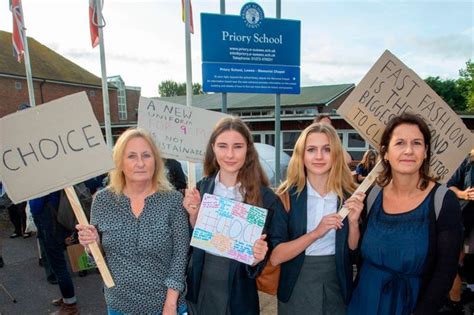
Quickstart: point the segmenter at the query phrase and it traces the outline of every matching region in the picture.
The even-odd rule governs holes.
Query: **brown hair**
[[[284,193],[294,186],[299,194],[306,184],[306,171],[304,163],[304,155],[306,143],[308,136],[313,133],[323,133],[328,137],[329,141],[332,165],[326,185],[327,191],[334,191],[342,201],[344,197],[344,193],[351,193],[355,190],[356,186],[352,178],[351,172],[344,158],[343,149],[340,139],[336,131],[331,125],[320,123],[313,123],[302,132],[296,142],[293,154],[290,160],[287,172],[287,179],[282,183],[278,189],[278,193]]]
[[[319,123],[324,119],[329,119],[330,122],[332,122],[332,120],[330,116],[330,115],[325,114],[321,114],[321,115],[316,116],[313,121],[313,123]]]
[[[247,146],[247,151],[244,163],[237,176],[237,181],[241,183],[240,193],[244,196],[244,202],[262,207],[262,200],[260,192],[260,186],[269,187],[269,181],[260,164],[257,152],[254,145],[250,130],[240,118],[236,117],[227,117],[222,119],[216,124],[208,142],[205,155],[204,164],[204,176],[213,176],[217,174],[220,169],[213,150],[213,146],[218,136],[224,132],[232,130],[238,132],[245,139]]]
[[[148,143],[152,151],[155,161],[155,170],[152,179],[153,189],[160,191],[169,191],[173,189],[166,176],[164,165],[158,149],[148,132],[142,129],[134,128],[130,128],[120,135],[113,149],[113,158],[116,168],[109,172],[110,182],[108,186],[111,190],[117,194],[122,193],[126,183],[125,176],[123,172],[123,160],[125,152],[125,149],[129,141],[134,138],[142,138]]]
[[[371,149],[368,149],[364,154],[362,159],[360,163],[363,167],[368,173],[370,172],[377,162],[378,154],[375,150]],[[374,158],[372,163],[371,157],[375,157]]]
[[[421,133],[422,133],[426,149],[426,156],[419,170],[420,180],[417,186],[419,189],[423,190],[427,188],[429,182],[437,179],[429,175],[430,162],[431,156],[431,133],[425,121],[420,117],[414,114],[408,113],[404,113],[391,119],[388,123],[381,137],[380,146],[380,155],[382,159],[382,163],[383,169],[376,182],[381,186],[384,187],[388,185],[392,179],[392,173],[391,166],[385,158],[394,129],[399,126],[404,124],[417,126]]]

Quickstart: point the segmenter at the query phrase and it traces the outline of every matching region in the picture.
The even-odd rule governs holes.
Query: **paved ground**
[[[50,284],[46,281],[43,268],[38,265],[38,258],[36,240],[35,236],[27,239],[19,238],[12,239],[8,238],[12,231],[10,223],[6,221],[5,212],[0,210],[0,240],[3,246],[4,267],[0,269],[0,314],[4,315],[31,314],[48,314],[58,309],[50,304],[51,300],[60,297],[59,286]],[[102,292],[102,282],[99,273],[93,272],[84,277],[79,277],[73,273],[73,281],[75,285],[78,302],[81,314],[105,314],[105,304]],[[275,298],[267,295],[261,295],[262,313],[267,315],[276,314],[276,307]],[[18,302],[13,303],[2,287],[2,285]]]
[[[0,240],[3,246],[3,257],[6,265],[0,269],[0,313],[4,315],[29,314],[49,314],[57,309],[50,304],[50,300],[60,297],[59,287],[48,283],[45,279],[45,274],[43,268],[38,265],[38,258],[36,241],[36,237],[31,237],[27,239],[20,238],[10,239],[8,237],[11,233],[11,225],[5,221],[3,213],[0,219]],[[100,275],[94,272],[85,277],[78,277],[77,274],[73,274],[73,280],[75,287],[81,314],[105,314],[105,305],[102,292],[102,287]],[[13,303],[1,285],[17,300],[17,303]]]

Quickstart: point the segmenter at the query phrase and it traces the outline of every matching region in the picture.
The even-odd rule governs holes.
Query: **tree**
[[[165,97],[176,96],[178,91],[178,85],[175,81],[169,80],[165,80],[160,83],[158,87],[158,90],[161,97]]]
[[[429,77],[425,79],[425,82],[455,111],[466,111],[466,99],[462,92],[461,88],[457,82],[458,80],[449,79],[443,80],[438,76],[436,77]]]
[[[462,92],[462,93],[466,100],[466,110],[473,112],[474,110],[474,63],[470,59],[466,63],[466,69],[461,69],[459,72],[460,78],[458,79],[458,83]]]
[[[161,97],[179,96],[186,95],[186,84],[185,82],[181,83],[177,83],[176,81],[170,80],[165,80],[160,83],[158,87],[158,90]],[[202,87],[199,83],[194,83],[192,87],[193,93],[193,95],[196,95],[203,94]]]

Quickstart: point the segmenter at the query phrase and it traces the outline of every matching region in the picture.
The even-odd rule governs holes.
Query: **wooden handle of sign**
[[[90,243],[89,247],[105,284],[109,288],[114,287],[115,285],[109,270],[105,262],[104,258],[97,242],[95,242],[91,244]],[[85,225],[89,224],[89,223],[80,203],[76,193],[73,187],[69,185],[69,187],[64,188],[66,194],[68,198],[74,212],[76,218],[80,224]]]
[[[196,187],[196,176],[195,167],[195,163],[187,161],[188,175],[188,188],[192,188]]]
[[[375,181],[376,179],[383,169],[381,161],[379,161],[374,167],[364,180],[359,186],[354,193],[354,194],[358,192],[363,192],[365,193],[372,185]],[[346,218],[349,213],[350,210],[344,207],[338,212],[340,214],[343,220]]]

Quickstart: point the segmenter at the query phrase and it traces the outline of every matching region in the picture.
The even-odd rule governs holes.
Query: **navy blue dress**
[[[348,309],[348,314],[411,314],[415,308],[418,296],[424,264],[428,251],[429,227],[430,193],[418,207],[410,211],[399,214],[387,214],[383,209],[382,200],[383,190],[377,197],[369,214],[367,226],[361,245],[361,254],[363,259],[358,282]]]

